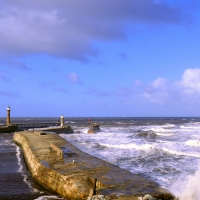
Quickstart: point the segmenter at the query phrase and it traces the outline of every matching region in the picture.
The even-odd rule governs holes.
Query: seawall
[[[47,131],[54,132],[58,134],[63,133],[74,133],[74,132],[70,126],[55,126],[53,127],[47,127],[41,128],[37,128],[34,130],[43,131]]]
[[[34,179],[43,186],[68,199],[87,199],[91,194],[93,190],[95,179],[97,179],[96,186],[96,193],[110,197],[112,199],[137,199],[136,196],[142,196],[147,193],[157,197],[162,197],[162,199],[173,199],[173,197],[166,191],[160,188],[158,184],[150,180],[148,180],[137,174],[133,174],[126,170],[97,158],[96,158],[81,151],[55,133],[36,131],[23,131],[14,133],[13,141],[22,147],[24,156],[29,169]]]
[[[18,130],[18,126],[16,125],[7,125],[3,126],[0,126],[0,133],[9,133],[14,132]]]

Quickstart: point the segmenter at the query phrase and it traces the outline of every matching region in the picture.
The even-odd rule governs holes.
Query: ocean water
[[[200,118],[101,118],[97,118],[93,120],[96,121],[100,124],[100,132],[93,134],[87,134],[88,128],[80,121],[73,120],[66,122],[71,125],[74,130],[80,131],[80,133],[71,135],[61,134],[62,137],[69,141],[74,145],[84,151],[90,154],[133,172],[131,173],[141,174],[145,177],[150,178],[159,183],[163,187],[170,191],[181,200],[200,200],[200,194],[199,184],[200,176]]]
[[[68,134],[59,134],[64,138],[83,151],[128,170],[135,174],[140,174],[157,182],[163,187],[170,191],[181,200],[200,200],[199,182],[200,178],[200,118],[92,118],[91,120],[100,123],[100,132],[93,134],[88,134],[88,118],[65,118],[66,125],[70,125],[74,131],[80,133]],[[52,194],[40,187],[32,180],[23,160],[22,154],[19,147],[13,144],[11,135],[5,134],[0,134],[0,150],[1,156],[0,173],[5,176],[4,182],[0,181],[0,188],[6,184],[6,178],[9,179],[7,169],[4,165],[7,160],[14,163],[10,167],[11,172],[15,176],[15,192],[7,189],[0,189],[0,196],[5,195],[9,192],[10,195],[22,195],[20,194],[33,195],[29,199],[38,199],[42,200],[52,198]],[[58,118],[12,118],[13,123],[27,121],[25,122],[39,121],[43,122],[48,121],[57,121]],[[3,119],[0,118],[0,123],[3,123]],[[2,156],[4,153],[4,159]]]

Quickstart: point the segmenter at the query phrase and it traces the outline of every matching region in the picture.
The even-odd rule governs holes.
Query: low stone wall
[[[52,150],[56,151],[57,155],[63,157],[64,157],[64,153],[63,153],[62,149],[61,149],[54,144],[50,142],[50,146],[52,149]]]

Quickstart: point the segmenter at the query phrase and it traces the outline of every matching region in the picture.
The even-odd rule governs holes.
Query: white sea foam
[[[168,137],[169,136],[173,136],[173,133],[158,133],[157,131],[156,135]]]
[[[18,172],[22,173],[23,165],[22,167],[20,154],[20,149],[17,145],[16,147],[16,153],[18,164],[19,167]]]
[[[19,169],[17,171],[22,174],[23,178],[23,180],[28,186],[30,190],[34,192],[38,192],[38,190],[33,188],[32,188],[31,184],[28,180],[28,178],[26,174],[24,174],[23,170],[23,166],[21,160],[20,153],[21,155],[20,149],[17,145],[16,148],[16,155],[18,163]]]
[[[84,129],[82,129],[81,132],[86,134],[87,132],[88,134],[88,129],[86,128]]]
[[[121,144],[117,145],[111,144],[103,144],[101,143],[102,146],[106,146],[111,148],[126,149],[132,149],[143,150],[147,150],[155,147],[153,147],[153,146],[149,144],[145,144],[141,145],[132,143],[126,144]]]
[[[65,198],[56,196],[43,196],[39,197],[33,200],[49,200],[54,199],[61,200],[65,200]]]
[[[171,189],[171,190],[179,199],[180,200],[199,200],[200,198],[199,182],[200,178],[200,164],[198,168],[198,169],[194,175],[190,175],[186,177],[183,177],[186,179],[181,178],[181,179],[174,183]]]
[[[199,127],[200,129],[200,124],[196,122],[192,123],[190,123],[183,125],[180,126],[181,129],[188,131],[194,130],[195,131],[200,131]]]
[[[168,133],[171,132],[169,133],[174,132],[176,131],[174,130],[162,128],[152,128],[151,130],[157,133]]]
[[[122,123],[117,125],[109,126],[104,125],[100,127],[101,131],[99,133],[91,134],[87,134],[88,128],[86,127],[81,127],[80,134],[65,134],[61,135],[77,147],[90,154],[96,156],[109,162],[120,166],[129,170],[133,173],[145,173],[164,187],[168,189],[179,176],[185,176],[195,171],[196,163],[200,158],[200,153],[199,155],[200,147],[198,141],[200,141],[200,123],[193,122],[182,125],[171,124],[157,125],[153,125],[133,126],[135,125],[128,126],[124,125],[122,120]],[[159,137],[137,137],[141,130],[148,133],[154,132]],[[76,128],[78,131],[78,124]]]
[[[165,136],[170,136],[166,134],[169,134],[172,135],[174,131],[175,133],[177,130],[172,129],[168,128],[171,126],[148,126],[150,127],[145,127],[141,129],[144,131],[152,131],[156,133],[156,134],[159,133],[161,134],[162,133],[167,135]],[[173,128],[172,126],[171,128]]]
[[[66,124],[71,123],[71,124],[75,124],[77,122],[71,121],[65,121]]]
[[[165,123],[167,124],[163,125],[163,127],[170,128],[172,128],[176,126],[173,124]]]
[[[123,125],[127,125],[129,123],[119,122],[115,122],[115,124]]]
[[[181,151],[171,150],[166,148],[162,148],[162,150],[171,154],[183,156],[187,156],[192,157],[200,158],[200,154],[196,152],[190,152],[192,153],[188,152],[185,152]]]
[[[10,146],[10,145],[14,146],[14,143],[10,140],[4,140],[0,141],[0,146]]]
[[[185,145],[192,146],[200,147],[198,146],[200,146],[200,140],[189,140],[185,142]]]

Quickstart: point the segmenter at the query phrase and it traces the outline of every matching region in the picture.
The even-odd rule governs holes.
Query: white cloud
[[[118,98],[129,100],[130,102],[134,102],[134,104],[140,104],[151,105],[153,104],[163,106],[167,105],[168,106],[191,106],[200,104],[200,68],[196,68],[192,69],[186,69],[183,74],[181,80],[173,82],[167,79],[160,77],[149,83],[144,83],[138,79],[134,81],[134,87],[127,90],[123,90],[119,88],[112,93],[116,95],[120,97]],[[124,95],[117,95],[122,93]]]
[[[193,94],[199,95],[200,93],[200,68],[195,68],[193,69],[189,68],[191,69],[186,69],[182,77],[181,81],[178,82],[179,86],[182,88],[184,93],[188,95]]]
[[[165,92],[161,92],[151,93],[144,92],[144,94],[143,94],[145,98],[146,98],[152,102],[153,102],[160,105],[164,105],[166,103],[168,96],[169,95]]]
[[[151,83],[145,86],[147,87],[144,88],[148,88],[143,91],[143,96],[150,101],[161,105],[165,104],[167,102],[169,95],[169,81],[166,79],[162,78],[158,78]]]
[[[164,90],[162,91],[167,90],[167,87],[169,83],[168,79],[162,78],[158,77],[160,78],[158,78],[154,81],[153,81],[151,85],[153,86],[151,87],[154,87],[155,89]]]

